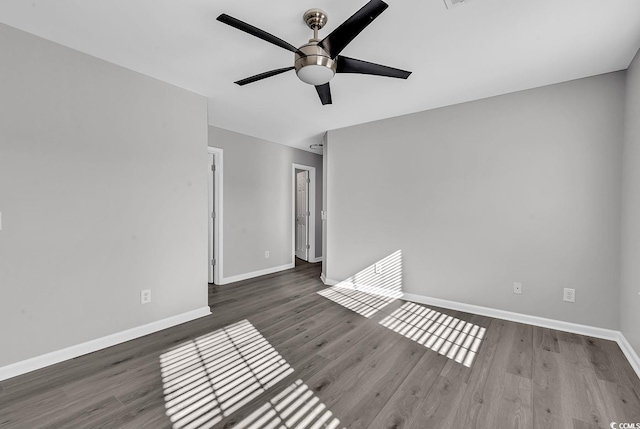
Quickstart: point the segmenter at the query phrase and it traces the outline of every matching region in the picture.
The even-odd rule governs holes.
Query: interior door
[[[309,216],[308,205],[309,172],[305,170],[297,173],[296,176],[296,256],[301,259],[308,261],[309,244],[308,221]]]
[[[215,230],[215,223],[214,225],[215,217],[215,173],[214,169],[215,163],[215,154],[209,153],[208,156],[209,171],[208,188],[208,202],[209,200],[208,209],[208,218],[209,240],[208,276],[208,283],[214,283],[214,268],[215,254],[214,250]]]

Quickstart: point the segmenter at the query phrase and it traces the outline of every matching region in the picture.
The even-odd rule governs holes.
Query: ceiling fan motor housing
[[[336,72],[337,62],[331,58],[328,52],[318,45],[318,40],[312,39],[309,43],[302,46],[298,49],[306,56],[303,57],[296,53],[294,66],[299,79],[306,83],[317,86],[325,84],[333,78]]]

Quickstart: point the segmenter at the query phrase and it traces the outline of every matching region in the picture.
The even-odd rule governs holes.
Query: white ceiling
[[[640,0],[474,0],[449,10],[442,0],[386,0],[390,7],[355,39],[342,53],[348,56],[413,71],[408,81],[374,76],[339,74],[331,81],[333,105],[322,106],[314,88],[299,81],[293,71],[242,87],[235,85],[234,81],[268,70],[294,65],[292,53],[215,21],[219,13],[225,13],[263,29],[297,46],[307,42],[312,34],[300,18],[305,10],[316,6],[328,12],[329,22],[320,34],[321,38],[365,4],[366,0],[113,0],[1,0],[0,21],[9,25],[208,97],[210,125],[305,149],[327,130],[618,70],[626,69],[640,46]]]

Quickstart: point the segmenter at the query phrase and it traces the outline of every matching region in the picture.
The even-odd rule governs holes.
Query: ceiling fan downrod
[[[326,12],[320,9],[314,8],[306,11],[303,15],[303,20],[309,28],[314,31],[314,37],[309,42],[318,42],[318,31],[323,28],[328,21],[328,16]]]

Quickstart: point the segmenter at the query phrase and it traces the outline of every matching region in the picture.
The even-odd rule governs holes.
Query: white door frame
[[[309,204],[308,204],[310,215],[308,219],[309,237],[309,243],[308,262],[318,262],[315,256],[315,249],[316,217],[315,208],[316,186],[316,171],[315,167],[293,163],[292,166],[292,201],[291,203],[292,223],[291,227],[292,231],[292,240],[291,244],[292,252],[292,262],[295,263],[296,253],[295,237],[296,221],[296,206],[295,202],[296,196],[296,169],[301,170],[305,170],[309,172],[309,193],[308,191]]]
[[[212,207],[215,214],[212,231],[209,227],[209,243],[213,243],[213,248],[209,247],[209,254],[215,255],[216,262],[213,266],[213,279],[209,278],[215,285],[220,285],[223,278],[223,188],[223,149],[212,147],[208,147],[207,154],[215,154],[215,167],[214,171],[215,177],[215,189],[213,189],[214,184],[213,175],[208,174],[208,193],[209,207]],[[208,171],[211,172],[213,166],[208,163]],[[207,263],[211,264],[211,257]],[[210,212],[207,216],[211,216]],[[211,223],[207,222],[208,226]]]

